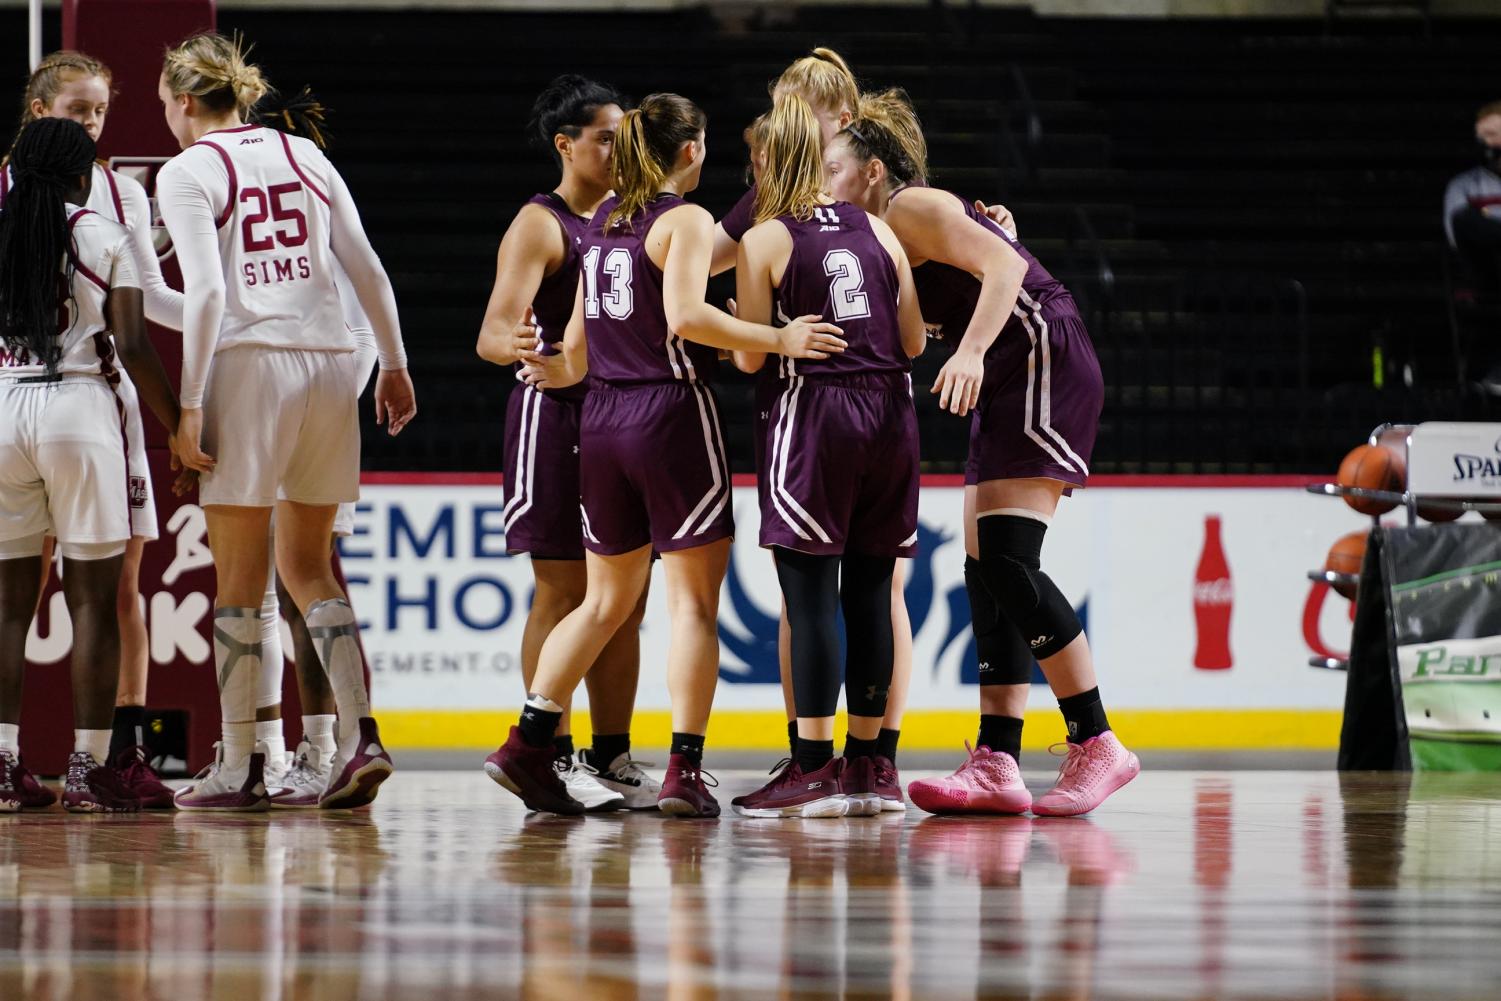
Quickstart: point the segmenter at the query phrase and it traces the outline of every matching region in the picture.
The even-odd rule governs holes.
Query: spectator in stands
[[[1463,277],[1477,292],[1490,297],[1501,295],[1501,100],[1481,106],[1476,116],[1475,135],[1480,147],[1482,163],[1454,177],[1448,184],[1444,199],[1444,224],[1449,246],[1457,255],[1463,267]]]

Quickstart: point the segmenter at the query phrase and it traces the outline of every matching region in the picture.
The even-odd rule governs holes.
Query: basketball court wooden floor
[[[568,819],[525,816],[517,803],[478,773],[398,772],[369,815],[71,817],[61,813],[0,817],[0,999],[84,999],[536,999],[857,997],[1055,999],[1493,999],[1501,995],[1501,776],[1354,776],[1309,772],[1148,772],[1092,818],[1068,820],[930,818],[920,814],[826,821],[666,821],[654,814]],[[757,773],[721,774],[723,800],[758,783]]]

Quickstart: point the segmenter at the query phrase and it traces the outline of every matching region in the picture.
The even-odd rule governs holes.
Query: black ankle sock
[[[980,728],[978,738],[979,745],[987,747],[994,752],[1004,752],[1010,754],[1015,760],[1019,760],[1023,722],[1021,718],[982,714],[980,718]]]
[[[561,720],[562,711],[550,711],[532,704],[530,699],[537,696],[531,696],[523,709],[518,725],[522,739],[528,745],[534,748],[543,748],[552,744],[555,732]]]
[[[701,767],[704,748],[705,736],[687,733],[672,732],[670,754],[685,756],[694,767]]]
[[[799,737],[796,758],[797,763],[804,774],[816,771],[827,765],[834,755],[834,740],[812,740]]]
[[[567,760],[571,760],[575,752],[575,748],[573,739],[571,735],[564,735],[562,736],[554,736],[552,742],[556,758]]]
[[[1110,728],[1097,687],[1085,692],[1059,699],[1059,706],[1067,724],[1069,743],[1080,744],[1104,732]]]
[[[787,723],[787,731],[789,746],[789,756],[795,759],[797,755],[799,739],[797,733],[797,725],[795,720],[792,720]]]
[[[900,730],[896,729],[882,728],[879,732],[877,740],[877,754],[895,764],[896,760]]]
[[[121,752],[143,743],[146,711],[143,706],[117,706],[114,710],[109,758],[112,763]]]
[[[844,752],[844,758],[849,759],[872,756],[878,753],[878,739],[863,740],[847,734]]]
[[[628,754],[630,749],[630,734],[596,734],[592,737],[592,750],[593,764],[602,770],[609,769],[614,761],[622,754]]]

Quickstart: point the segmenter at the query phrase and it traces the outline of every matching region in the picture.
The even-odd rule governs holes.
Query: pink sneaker
[[[1124,748],[1112,731],[1107,731],[1080,744],[1068,744],[1065,759],[1061,767],[1057,784],[1033,804],[1033,812],[1040,816],[1077,816],[1094,810],[1107,798],[1137,776],[1141,766],[1136,755]]]
[[[1031,796],[1024,784],[1017,761],[1007,753],[991,751],[988,747],[973,748],[965,741],[968,759],[952,776],[915,781],[908,785],[908,793],[913,803],[927,812],[938,814],[966,813],[1015,815],[1025,813],[1032,804]]]

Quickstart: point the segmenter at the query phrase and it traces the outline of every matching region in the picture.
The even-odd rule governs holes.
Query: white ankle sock
[[[340,597],[312,603],[305,615],[307,628],[330,680],[337,707],[338,744],[342,746],[350,744],[358,729],[358,720],[371,715],[368,692],[365,685],[363,660],[358,646],[356,619],[347,601]]]
[[[7,723],[0,723],[0,751],[8,751],[15,756],[19,756],[19,724]]]
[[[282,720],[276,719],[265,721],[257,721],[255,725],[255,740],[257,744],[265,745],[268,764],[283,762],[286,751],[285,740]]]
[[[222,724],[223,757],[224,767],[230,770],[237,770],[243,768],[247,759],[256,750],[256,723],[253,721],[232,723],[226,722]]]
[[[337,717],[333,714],[316,714],[302,717],[304,736],[308,743],[319,750],[325,761],[332,756],[336,746],[334,728]]]
[[[112,731],[108,729],[99,730],[75,729],[74,752],[88,752],[93,758],[96,763],[104,764],[108,758],[108,752]]]

